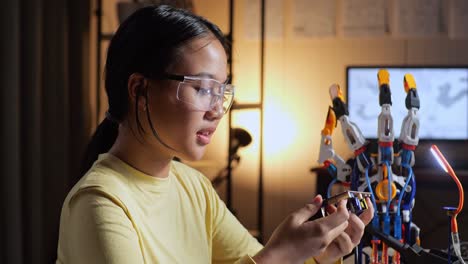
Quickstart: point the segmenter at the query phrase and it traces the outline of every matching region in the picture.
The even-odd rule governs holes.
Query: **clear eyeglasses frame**
[[[187,76],[171,74],[165,74],[163,78],[171,80],[179,81],[179,84],[177,88],[177,99],[192,106],[197,110],[204,111],[211,111],[215,110],[219,113],[225,114],[231,108],[234,98],[235,88],[232,84],[228,84],[228,79],[224,84],[214,79],[195,76]]]

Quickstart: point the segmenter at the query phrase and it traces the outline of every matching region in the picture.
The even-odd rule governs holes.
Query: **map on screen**
[[[416,67],[414,68],[386,68],[390,75],[390,87],[392,94],[392,112],[394,123],[394,131],[396,138],[399,136],[402,122],[408,111],[405,106],[405,99],[406,95],[403,84],[403,78],[406,73],[411,73],[415,79],[420,100],[420,108],[419,112],[420,126],[419,139],[439,139],[462,140],[468,139],[468,68],[426,68]],[[366,138],[377,138],[377,128],[378,116],[381,110],[379,103],[379,91],[377,77],[379,67],[347,67],[347,100],[350,119],[357,124]]]

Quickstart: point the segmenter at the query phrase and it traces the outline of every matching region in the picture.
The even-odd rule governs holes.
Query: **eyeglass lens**
[[[217,106],[221,107],[223,113],[226,113],[229,109],[232,103],[234,94],[232,85],[228,85],[220,84],[213,80],[191,80],[188,82],[180,82],[177,92],[177,97],[179,100],[189,104],[193,106],[197,109],[203,111],[209,111],[213,109]]]

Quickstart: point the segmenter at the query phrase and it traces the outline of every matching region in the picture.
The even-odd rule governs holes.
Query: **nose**
[[[224,113],[223,104],[221,99],[220,101],[219,97],[214,103],[210,110],[206,112],[206,115],[209,120],[213,120],[220,119],[223,117]]]

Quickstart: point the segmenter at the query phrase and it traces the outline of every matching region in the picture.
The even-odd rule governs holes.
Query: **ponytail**
[[[81,165],[80,176],[83,176],[89,170],[100,154],[108,152],[109,150],[115,142],[118,134],[118,122],[116,122],[107,117],[99,124],[96,130],[89,143],[85,152],[84,158]]]

